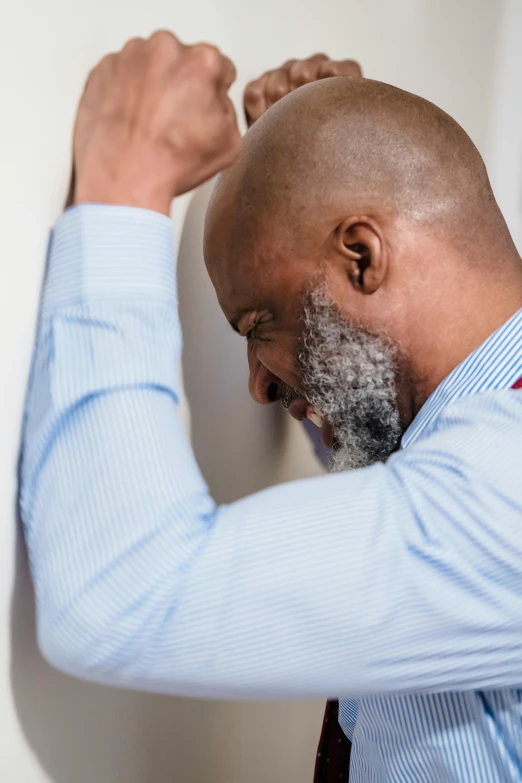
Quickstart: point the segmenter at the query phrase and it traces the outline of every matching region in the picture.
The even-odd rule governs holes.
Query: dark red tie
[[[326,707],[315,766],[314,783],[348,783],[351,747],[351,743],[346,736],[339,723],[339,701],[328,701]],[[522,389],[522,376],[513,384],[512,389]]]
[[[315,766],[314,783],[347,783],[349,776],[349,767],[351,747],[351,743],[346,736],[339,723],[339,701],[328,701],[326,707]]]

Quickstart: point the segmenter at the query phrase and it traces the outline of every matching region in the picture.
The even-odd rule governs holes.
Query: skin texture
[[[205,236],[205,261],[224,314],[239,333],[247,337],[251,395],[261,404],[278,400],[290,385],[305,395],[299,365],[303,294],[324,282],[334,305],[351,323],[371,334],[381,335],[400,347],[397,386],[401,425],[407,427],[429,395],[450,371],[522,305],[522,264],[494,199],[480,154],[460,126],[440,109],[417,97],[381,83],[363,79],[341,77],[320,80],[292,92],[263,114],[246,136],[241,157],[218,181],[208,213]]]

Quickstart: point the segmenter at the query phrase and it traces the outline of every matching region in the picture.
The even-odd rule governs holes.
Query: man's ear
[[[347,266],[348,276],[354,288],[362,293],[371,294],[375,293],[385,280],[388,268],[388,258],[382,235],[379,226],[370,218],[363,216],[354,216],[345,219],[337,228],[334,239],[336,253],[343,258]]]

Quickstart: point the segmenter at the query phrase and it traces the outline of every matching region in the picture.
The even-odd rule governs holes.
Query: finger
[[[115,53],[110,53],[102,58],[96,66],[89,73],[85,83],[80,101],[80,105],[90,102],[92,95],[96,94],[97,90],[102,88],[107,79],[114,73],[119,55]]]
[[[149,38],[147,42],[151,48],[156,49],[154,48],[169,50],[177,50],[184,45],[181,42],[171,31],[162,29],[154,32]]]
[[[202,74],[204,74],[220,86],[223,79],[224,73],[224,68],[229,68],[225,64],[225,58],[217,47],[213,45],[205,43],[200,43],[190,47],[190,54],[200,70]],[[230,70],[227,74],[230,75]]]
[[[229,144],[228,145],[228,155],[230,159],[230,164],[239,155],[242,143],[242,139],[237,120],[235,108],[230,98],[227,99],[225,106],[226,126],[228,129]]]
[[[267,107],[264,89],[264,83],[266,75],[263,76],[247,85],[244,96],[244,106],[247,123],[249,127],[263,114]]]
[[[100,74],[111,73],[115,70],[120,54],[112,52],[103,57],[91,71],[88,76],[87,83]]]
[[[227,116],[229,120],[222,125],[222,137],[223,141],[220,153],[216,156],[209,160],[207,165],[201,172],[198,182],[193,183],[193,186],[200,184],[212,177],[216,174],[232,165],[239,155],[242,147],[242,138],[237,123],[234,108],[230,100]]]
[[[358,77],[362,77],[362,71],[359,64],[355,61],[352,60],[336,61],[329,60],[320,64],[318,78],[326,78],[339,76]]]
[[[291,91],[291,87],[288,76],[288,70],[279,69],[270,73],[267,77],[264,84],[265,99],[267,107],[272,105],[285,96]]]
[[[220,114],[220,122],[222,129],[222,133],[225,139],[240,134],[237,119],[236,111],[231,99],[227,94],[220,99],[217,109]]]
[[[125,44],[123,48],[121,53],[124,55],[131,55],[143,47],[145,43],[145,39],[137,37],[128,40]]]
[[[222,54],[222,71],[220,81],[220,83],[223,88],[226,93],[235,81],[237,76],[236,68],[232,60]]]
[[[134,38],[127,41],[120,53],[118,55],[120,62],[127,69],[131,70],[126,72],[132,71],[134,78],[141,78],[146,69],[145,61],[149,52],[146,39],[138,38]]]
[[[305,62],[308,62],[313,64],[320,63],[326,61],[330,59],[326,54],[322,53],[317,53],[307,58],[306,58]]]
[[[318,78],[319,69],[322,63],[329,60],[325,54],[317,54],[305,60],[300,60],[295,62],[290,66],[288,74],[292,87],[295,88],[314,81]]]

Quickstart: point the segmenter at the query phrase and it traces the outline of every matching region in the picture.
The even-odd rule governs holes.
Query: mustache
[[[302,396],[295,388],[287,386],[281,396],[280,400],[282,407],[287,411],[291,403],[296,399]]]

